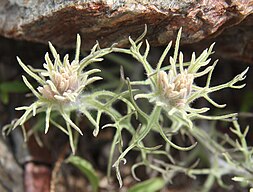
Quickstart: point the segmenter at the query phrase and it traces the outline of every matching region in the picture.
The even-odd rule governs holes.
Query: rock
[[[250,15],[239,24],[231,28],[226,29],[222,34],[215,39],[217,43],[216,51],[217,53],[217,57],[246,63],[253,64],[253,33],[253,15]],[[210,40],[209,41],[211,44]]]
[[[250,15],[239,24],[232,27],[226,29],[218,36],[214,38],[202,40],[202,41],[190,45],[186,45],[185,48],[199,52],[203,51],[203,50],[209,46],[214,42],[216,42],[215,46],[214,48],[215,52],[214,56],[218,59],[224,59],[230,62],[238,63],[253,64],[253,32],[252,34],[253,28],[253,15]]]
[[[23,171],[20,165],[18,165],[12,153],[11,149],[5,141],[0,136],[0,191],[3,192],[10,192],[8,191],[17,192],[23,192],[23,175],[22,177]]]
[[[46,43],[50,40],[56,45],[62,47],[73,47],[75,42],[76,33],[80,33],[82,37],[84,49],[90,49],[97,39],[102,47],[109,46],[116,42],[120,46],[124,46],[128,43],[127,39],[129,35],[135,37],[141,34],[144,28],[144,24],[148,24],[148,31],[147,38],[153,46],[163,45],[168,43],[171,39],[175,39],[178,29],[183,25],[182,43],[192,43],[218,35],[226,28],[230,27],[239,23],[253,12],[253,0],[172,0],[168,1],[160,0],[128,0],[124,1],[118,0],[94,0],[90,1],[86,0],[1,0],[0,5],[0,34],[6,37]]]
[[[26,192],[50,192],[50,188],[51,172],[50,168],[47,167],[43,165],[40,165],[30,162],[25,165],[25,169],[24,180],[25,180],[24,187]]]

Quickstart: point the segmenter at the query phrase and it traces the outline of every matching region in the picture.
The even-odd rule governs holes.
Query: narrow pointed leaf
[[[127,191],[130,192],[151,192],[160,191],[165,185],[165,181],[161,178],[153,178],[137,184],[132,187]]]
[[[90,163],[86,160],[80,157],[76,156],[72,156],[67,159],[67,162],[72,164],[80,170],[88,179],[92,186],[93,190],[93,192],[97,192],[98,190],[99,183],[99,179],[96,173],[96,172]]]

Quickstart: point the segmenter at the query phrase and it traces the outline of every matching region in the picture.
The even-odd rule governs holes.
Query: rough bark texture
[[[144,30],[144,24],[148,24],[148,32],[147,37],[152,45],[162,45],[167,44],[170,40],[175,38],[178,29],[183,25],[182,43],[193,43],[211,37],[215,36],[227,28],[237,24],[253,12],[253,0],[170,0],[166,1],[162,0],[95,0],[7,0],[1,0],[0,5],[0,34],[12,38],[22,39],[46,43],[50,40],[55,44],[62,47],[70,47],[74,46],[76,33],[80,33],[83,39],[85,49],[90,48],[98,40],[102,46],[109,46],[113,43],[118,43],[120,47],[127,44],[127,37],[130,35],[134,37],[139,35]]]

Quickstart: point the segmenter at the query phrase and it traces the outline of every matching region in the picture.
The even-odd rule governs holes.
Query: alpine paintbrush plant
[[[208,130],[196,125],[195,120],[219,120],[234,121],[236,113],[215,116],[211,116],[207,113],[210,109],[209,107],[195,108],[193,102],[201,98],[218,108],[223,108],[226,104],[218,104],[209,95],[224,88],[231,88],[240,89],[246,85],[240,83],[245,79],[248,68],[228,82],[220,85],[211,86],[211,80],[217,61],[211,64],[210,56],[213,52],[214,43],[197,57],[195,53],[192,54],[190,61],[184,61],[183,53],[179,51],[181,28],[178,33],[173,54],[166,63],[166,59],[173,42],[170,42],[155,65],[148,61],[150,46],[146,39],[146,49],[142,50],[143,40],[146,33],[146,27],[144,33],[134,41],[129,36],[130,48],[118,48],[114,46],[102,49],[96,44],[89,55],[79,61],[79,56],[81,40],[78,34],[75,57],[71,63],[67,55],[61,60],[54,47],[49,44],[54,60],[51,60],[47,52],[43,69],[35,69],[26,65],[18,58],[19,63],[26,73],[36,80],[39,85],[35,89],[24,75],[23,79],[26,85],[37,99],[31,105],[17,108],[17,110],[25,110],[24,114],[17,120],[6,128],[24,127],[25,122],[39,113],[45,113],[45,133],[47,133],[51,124],[60,129],[69,136],[70,145],[74,153],[76,148],[71,127],[82,134],[78,124],[71,119],[71,113],[82,113],[94,127],[94,137],[99,133],[102,114],[106,114],[110,118],[109,123],[103,122],[102,128],[112,127],[116,129],[111,146],[109,157],[107,174],[110,178],[112,166],[116,169],[116,173],[120,186],[124,185],[121,177],[120,162],[126,163],[126,156],[131,150],[139,151],[140,155],[132,168],[133,177],[138,180],[135,171],[139,166],[146,166],[151,173],[160,173],[166,181],[172,181],[173,177],[179,173],[183,173],[193,178],[199,175],[208,175],[202,191],[209,191],[216,179],[220,185],[225,186],[221,177],[228,174],[234,175],[233,180],[252,186],[253,177],[252,166],[252,147],[248,146],[245,138],[248,130],[242,131],[239,125],[234,122],[234,128],[230,130],[239,138],[236,142],[228,136],[224,135],[209,125]],[[112,52],[128,54],[141,63],[140,68],[144,68],[146,78],[134,81],[129,78],[125,78],[122,70],[121,87],[114,92],[99,89],[99,86],[87,92],[86,87],[93,82],[101,79],[101,77],[91,75],[100,71],[98,68],[87,70],[87,65],[101,61],[102,57]],[[206,168],[198,167],[198,163],[194,163],[197,159],[201,159],[205,155]],[[114,105],[117,101],[126,106],[123,111],[117,110]],[[195,80],[201,76],[205,86],[199,86]],[[126,130],[131,137],[130,142],[122,137]],[[172,158],[171,148],[178,151],[177,158]],[[131,61],[129,64],[123,63],[129,69],[133,68]],[[61,116],[64,121],[55,120],[55,116]],[[111,72],[105,74],[111,81]],[[120,153],[114,163],[115,153]],[[115,82],[111,83],[115,86]]]
[[[18,126],[23,126],[27,120],[39,113],[45,112],[45,133],[47,133],[51,123],[69,136],[70,143],[73,153],[75,149],[71,127],[78,131],[81,135],[83,134],[81,130],[71,119],[71,112],[79,112],[84,114],[91,123],[95,126],[94,135],[96,136],[99,131],[100,118],[102,113],[106,113],[114,120],[121,117],[117,111],[113,110],[111,105],[116,101],[120,99],[124,102],[128,102],[131,107],[131,103],[121,97],[121,94],[117,94],[107,91],[99,91],[91,93],[84,93],[85,90],[88,85],[103,78],[96,76],[89,76],[100,71],[99,69],[93,69],[85,71],[85,67],[92,63],[98,62],[103,60],[101,57],[113,51],[111,46],[111,48],[100,49],[98,43],[93,47],[90,54],[86,57],[79,61],[80,48],[81,44],[81,39],[79,35],[77,35],[76,51],[74,60],[70,63],[68,54],[61,60],[59,55],[51,43],[49,43],[49,47],[54,58],[53,62],[50,58],[47,52],[45,56],[45,62],[43,65],[44,69],[36,69],[26,65],[17,57],[18,62],[27,74],[36,80],[39,86],[35,89],[25,76],[22,76],[24,82],[31,91],[37,100],[33,102],[30,106],[17,107],[16,110],[23,110],[25,111],[23,115],[13,123],[6,127],[14,129]],[[57,122],[50,116],[54,112],[65,120],[66,128],[59,123],[61,122]],[[96,110],[95,117],[88,111],[93,111]]]
[[[162,146],[150,147],[145,147],[145,138],[153,132],[158,132],[165,141],[167,145],[181,151],[191,150],[196,146],[198,142],[213,152],[216,151],[224,152],[224,148],[216,144],[210,148],[213,142],[211,138],[194,124],[194,119],[221,120],[228,120],[232,121],[236,118],[236,113],[217,116],[202,115],[210,109],[206,107],[198,109],[192,106],[193,101],[203,98],[216,107],[221,108],[225,107],[225,104],[221,105],[217,103],[210,98],[210,93],[218,91],[225,88],[233,88],[238,89],[243,88],[245,84],[235,85],[239,82],[243,81],[246,77],[247,69],[227,83],[215,86],[210,86],[213,71],[217,62],[216,60],[212,65],[209,65],[211,59],[208,57],[213,53],[212,51],[214,44],[211,45],[209,49],[204,50],[197,59],[194,52],[189,62],[184,62],[183,57],[183,53],[179,51],[179,44],[181,33],[180,28],[175,45],[174,53],[173,57],[169,57],[169,66],[162,66],[173,42],[169,43],[159,60],[154,69],[147,59],[150,47],[148,41],[146,41],[146,48],[142,54],[141,48],[143,43],[142,40],[145,35],[146,31],[134,42],[130,37],[129,40],[131,45],[130,49],[114,48],[115,51],[131,55],[135,59],[143,65],[147,78],[141,81],[132,81],[128,80],[129,90],[132,96],[132,101],[139,115],[140,125],[136,132],[133,134],[133,138],[130,144],[121,154],[113,166],[116,168],[117,177],[121,185],[122,183],[119,166],[121,161],[126,162],[125,157],[129,151],[135,149],[142,153],[140,162],[133,166],[133,175],[135,175],[134,170],[138,167],[144,165],[166,176],[169,181],[178,172],[183,172],[187,174],[184,168],[163,162],[158,159],[155,163],[154,159],[156,155],[163,155],[167,156],[169,161],[174,162],[169,154],[171,152],[164,150],[157,150]],[[195,138],[197,142],[193,143],[188,147],[182,147],[172,142],[173,135],[178,133],[186,134],[191,138]],[[153,108],[151,114],[145,113],[135,101],[142,98],[147,99]],[[206,82],[204,87],[198,86],[195,82],[196,79],[206,75]],[[132,90],[132,86],[139,87],[149,86],[149,93],[146,88],[144,92],[137,88],[138,92]],[[144,106],[150,105],[143,100],[144,104]],[[148,160],[148,155],[152,160],[150,163]],[[168,127],[164,127],[164,125],[172,124]],[[170,174],[167,172],[171,169]]]
[[[18,62],[28,75],[35,79],[40,85],[36,90],[29,82],[25,76],[22,76],[23,80],[26,85],[38,99],[34,103],[27,107],[19,107],[15,110],[26,110],[22,117],[17,120],[14,126],[14,128],[19,125],[23,125],[26,120],[28,119],[31,114],[35,116],[37,112],[45,111],[46,113],[45,133],[47,133],[49,128],[49,124],[51,111],[59,111],[66,123],[74,128],[82,135],[81,130],[71,121],[69,112],[67,110],[70,106],[70,104],[75,102],[80,94],[86,86],[95,81],[101,79],[100,77],[96,77],[88,78],[91,74],[101,71],[97,69],[84,72],[82,71],[85,66],[83,62],[79,62],[79,58],[80,46],[81,40],[79,34],[77,37],[77,43],[75,59],[70,63],[68,54],[65,56],[62,63],[59,55],[51,43],[49,45],[51,51],[54,58],[54,62],[52,62],[50,58],[48,53],[46,53],[45,58],[46,63],[43,64],[44,69],[36,70],[31,67],[27,66],[17,57]]]
[[[123,52],[133,55],[143,66],[147,75],[147,79],[143,81],[131,82],[132,85],[149,85],[151,89],[151,93],[137,94],[134,99],[147,98],[150,102],[162,107],[173,120],[175,117],[180,119],[184,122],[188,124],[188,127],[192,127],[192,120],[197,118],[218,120],[217,119],[223,120],[235,117],[236,114],[231,114],[213,117],[201,115],[210,109],[206,107],[199,109],[193,108],[191,104],[194,101],[200,98],[204,98],[209,102],[216,107],[221,108],[225,107],[225,104],[222,105],[218,104],[210,98],[210,93],[218,91],[225,88],[233,88],[238,89],[243,88],[246,84],[236,85],[235,84],[245,79],[248,68],[229,82],[221,85],[210,87],[210,83],[213,71],[218,61],[216,61],[210,66],[208,66],[211,60],[209,57],[213,52],[212,51],[214,44],[211,45],[209,49],[204,50],[197,59],[194,51],[190,62],[183,62],[183,53],[179,51],[179,43],[181,35],[181,30],[180,28],[177,38],[173,57],[169,57],[169,66],[161,68],[165,58],[171,48],[172,42],[170,42],[157,63],[156,68],[152,68],[151,64],[147,60],[149,49],[149,45],[146,40],[146,49],[143,55],[140,53],[140,49],[142,42],[138,43],[142,37],[135,42],[130,38],[131,47],[129,51],[123,50],[118,51]],[[201,87],[195,84],[195,79],[207,75],[206,83],[204,87]]]

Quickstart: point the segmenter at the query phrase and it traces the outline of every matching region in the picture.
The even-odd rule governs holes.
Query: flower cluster
[[[36,80],[39,84],[36,90],[24,75],[22,76],[25,84],[38,99],[30,105],[16,108],[16,110],[23,110],[25,111],[23,115],[13,123],[13,129],[19,126],[23,126],[26,121],[37,114],[44,112],[46,113],[45,122],[45,133],[49,131],[50,122],[69,136],[72,149],[74,153],[74,148],[72,132],[70,127],[72,127],[82,135],[82,130],[70,119],[71,112],[78,109],[79,105],[77,103],[80,98],[80,96],[86,86],[102,78],[97,76],[89,77],[91,75],[101,71],[98,69],[93,69],[86,71],[83,70],[86,66],[94,62],[103,60],[100,57],[111,52],[111,47],[100,51],[98,44],[95,45],[88,56],[80,61],[79,60],[81,42],[81,38],[77,34],[77,41],[75,58],[71,63],[69,60],[69,56],[66,54],[61,62],[60,57],[56,50],[50,42],[49,45],[52,54],[54,58],[54,61],[50,60],[49,53],[45,53],[45,58],[44,69],[36,69],[26,65],[17,57],[18,62],[27,74]],[[65,128],[51,118],[51,113],[54,111],[64,119],[67,127]]]
[[[186,104],[187,100],[187,99],[191,93],[194,78],[193,74],[188,74],[187,71],[186,71],[181,74],[177,74],[174,78],[173,73],[171,69],[168,73],[168,74],[164,71],[159,71],[158,74],[158,85],[161,92],[161,100],[163,100],[167,103],[172,107],[180,108],[184,108]]]
[[[213,71],[218,61],[217,60],[210,66],[209,64],[212,59],[208,57],[213,53],[213,44],[207,49],[205,49],[197,58],[195,52],[193,52],[190,62],[184,62],[183,53],[179,51],[179,46],[182,28],[181,30],[180,28],[175,45],[174,55],[169,57],[169,65],[164,67],[162,65],[171,47],[172,42],[169,43],[158,62],[156,68],[152,67],[147,60],[147,56],[149,51],[149,45],[146,40],[146,50],[143,56],[139,50],[142,43],[138,43],[139,39],[135,42],[130,39],[131,47],[129,52],[140,62],[142,63],[147,75],[147,79],[145,81],[131,82],[132,85],[149,85],[151,89],[151,93],[140,93],[134,96],[135,99],[142,98],[146,98],[152,103],[154,103],[158,106],[162,106],[163,109],[168,112],[171,120],[178,122],[178,119],[181,119],[183,124],[188,127],[193,128],[192,120],[199,118],[213,120],[219,120],[233,119],[236,115],[236,113],[217,116],[207,116],[202,114],[208,111],[211,108],[205,107],[198,109],[192,107],[191,103],[199,98],[203,98],[216,107],[221,108],[225,107],[225,104],[221,105],[217,103],[210,97],[210,93],[215,92],[228,87],[239,89],[245,86],[245,84],[239,85],[234,85],[246,78],[245,74],[248,72],[248,68],[229,82],[217,86],[211,87],[210,86]],[[206,80],[206,84],[203,88],[194,84],[195,79],[203,76],[207,76]]]
[[[174,162],[173,158],[168,155],[169,151],[159,150],[160,146],[150,147],[144,147],[145,139],[148,134],[153,131],[158,132],[164,140],[168,146],[172,147],[180,151],[190,151],[196,146],[198,142],[208,148],[213,141],[205,132],[194,125],[194,119],[222,120],[228,120],[233,121],[237,114],[236,113],[214,116],[206,115],[202,114],[206,112],[211,108],[206,107],[200,108],[193,108],[192,102],[200,98],[203,98],[216,107],[221,108],[227,106],[216,103],[210,96],[210,93],[218,91],[225,88],[232,88],[239,89],[245,86],[245,84],[236,85],[245,79],[248,68],[228,82],[217,86],[210,86],[213,72],[217,62],[216,60],[211,66],[209,64],[211,60],[209,57],[213,52],[213,43],[209,48],[204,50],[197,58],[195,53],[193,53],[190,61],[184,63],[183,53],[179,51],[179,46],[182,28],[180,28],[175,45],[174,55],[169,57],[169,65],[162,66],[169,51],[172,45],[171,41],[162,54],[154,69],[147,59],[150,48],[148,41],[146,41],[146,48],[144,52],[140,51],[143,43],[141,40],[145,35],[146,31],[134,42],[129,36],[129,41],[131,45],[130,49],[117,48],[115,51],[128,54],[130,55],[142,64],[147,76],[144,80],[134,81],[127,80],[131,99],[140,117],[140,125],[135,133],[133,133],[133,140],[117,159],[113,165],[116,170],[116,174],[121,186],[122,180],[120,172],[120,162],[126,163],[125,155],[134,148],[140,151],[142,155],[142,160],[134,165],[132,169],[134,177],[138,179],[133,171],[138,167],[144,165],[159,172],[164,175],[168,175],[168,170],[175,168],[173,175],[180,170],[184,170],[180,167],[178,170],[175,165],[158,160],[162,164],[157,166],[151,162],[147,162],[147,156],[153,153],[152,159],[156,154],[162,154],[167,156],[170,162]],[[196,139],[196,142],[192,142],[190,146],[180,146],[172,141],[173,134],[181,132]],[[136,101],[138,98],[147,99],[152,107],[151,113],[147,114],[142,110],[140,106]],[[195,79],[206,76],[206,84],[202,87],[195,84]],[[149,89],[142,90],[143,86],[148,86]],[[170,124],[170,127],[163,127],[164,124]],[[115,148],[116,142],[111,145]],[[222,151],[217,143],[217,148]],[[172,177],[169,173],[168,180]],[[144,103],[145,107],[149,104]]]
[[[32,87],[24,76],[23,77],[25,83],[38,98],[39,100],[47,102],[47,101],[51,104],[59,105],[61,103],[75,102],[77,98],[85,87],[89,84],[97,80],[101,79],[101,77],[93,77],[88,80],[88,76],[96,72],[100,72],[100,70],[96,69],[85,72],[83,70],[84,66],[83,64],[83,60],[79,62],[80,47],[81,43],[81,39],[79,35],[77,35],[77,40],[76,55],[74,60],[70,63],[68,54],[64,56],[63,62],[61,62],[60,57],[51,43],[49,45],[51,51],[54,58],[54,64],[51,60],[48,53],[46,53],[45,58],[46,63],[43,64],[44,69],[36,70],[31,67],[28,67],[17,57],[18,62],[24,70],[41,85],[37,88],[38,92]]]
[[[37,88],[40,93],[41,93],[43,97],[51,101],[52,101],[56,100],[60,102],[64,102],[75,101],[80,92],[85,86],[85,82],[86,78],[83,80],[79,78],[78,77],[78,66],[79,65],[74,62],[70,64],[68,60],[66,60],[64,64],[66,66],[58,66],[58,68],[50,70],[49,66],[47,65],[43,66],[48,70],[42,74],[46,77],[50,77],[50,80],[44,85]]]

